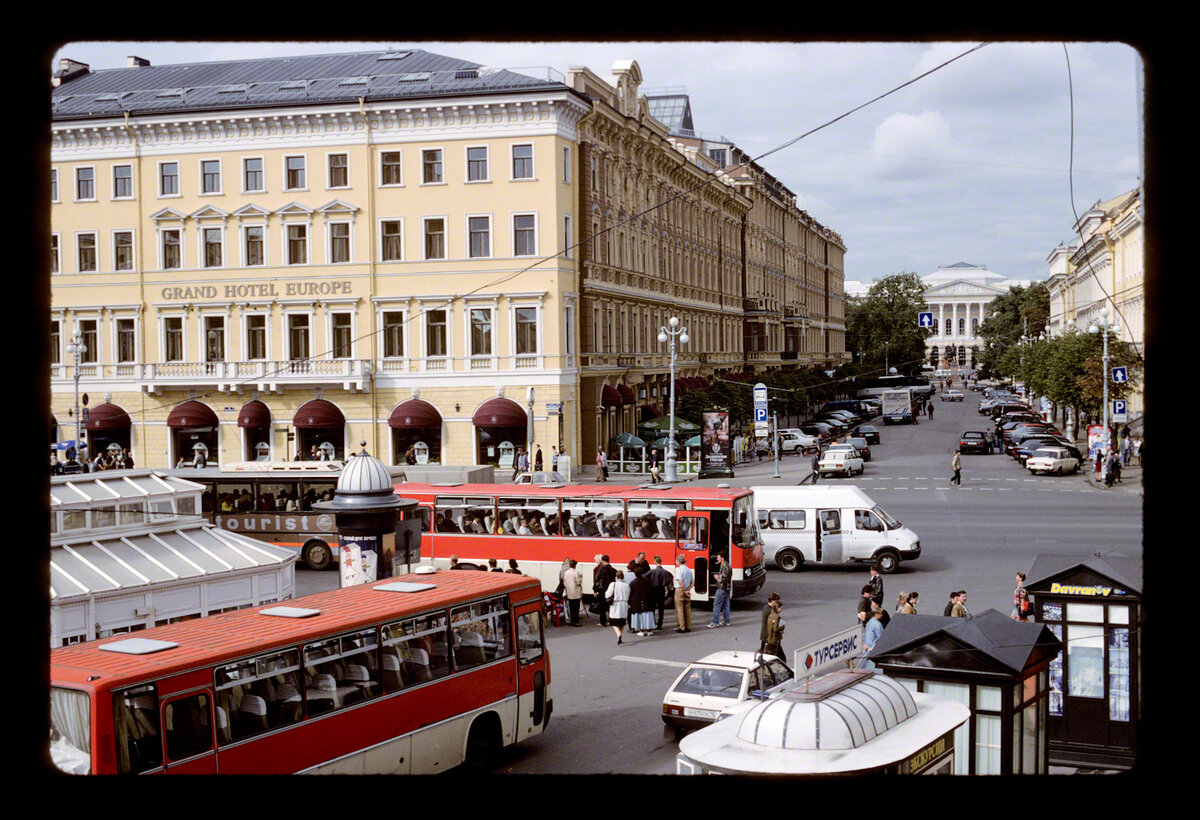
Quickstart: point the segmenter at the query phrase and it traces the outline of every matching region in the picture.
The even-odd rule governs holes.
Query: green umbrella
[[[684,447],[697,447],[701,446],[701,437],[697,435],[687,439],[684,443]]]
[[[617,446],[626,447],[641,447],[645,446],[645,442],[641,438],[629,433],[622,433],[615,437],[614,442]]]
[[[671,427],[669,415],[647,421],[639,424],[639,430],[650,431],[660,433],[668,433]],[[674,425],[676,433],[690,433],[699,432],[700,428],[699,426],[676,416]]]
[[[668,449],[670,442],[669,436],[663,436],[653,442],[650,446],[653,448],[658,448],[664,450]]]

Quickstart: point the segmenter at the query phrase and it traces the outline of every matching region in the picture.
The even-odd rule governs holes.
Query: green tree
[[[979,327],[978,335],[981,340],[981,374],[985,377],[999,376],[1008,377],[1018,376],[1017,371],[1020,365],[1020,354],[1010,355],[1013,348],[1019,347],[1022,336],[1036,338],[1046,327],[1050,313],[1049,290],[1044,283],[1038,282],[1026,287],[1014,286],[1007,292],[996,297],[988,306],[989,315]]]
[[[876,282],[865,296],[846,300],[847,348],[858,353],[859,364],[870,366],[874,374],[881,374],[887,368],[895,367],[898,371],[907,373],[918,372],[925,358],[925,340],[929,334],[929,330],[918,327],[918,313],[925,310],[924,287],[916,273],[904,272],[884,277]]]

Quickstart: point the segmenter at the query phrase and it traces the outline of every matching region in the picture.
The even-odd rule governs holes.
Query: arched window
[[[959,318],[958,323],[958,334],[961,336],[965,335],[966,329],[966,322],[965,318]]]
[[[971,319],[971,336],[978,336],[979,320],[978,316]]]
[[[947,317],[944,321],[944,327],[945,331],[944,335],[948,336],[952,335],[953,331],[952,319]]]

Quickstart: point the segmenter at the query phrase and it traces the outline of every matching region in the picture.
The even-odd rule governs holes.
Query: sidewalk
[[[1120,492],[1144,496],[1143,469],[1140,464],[1121,467],[1121,483],[1114,483],[1112,487],[1105,487],[1103,480],[1097,481],[1094,462],[1084,465],[1081,469],[1090,485],[1106,492]]]

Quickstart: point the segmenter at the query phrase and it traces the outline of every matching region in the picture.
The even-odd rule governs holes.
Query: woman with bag
[[[621,646],[623,632],[629,612],[630,588],[624,579],[626,573],[617,569],[615,580],[610,584],[605,592],[605,598],[609,602],[608,619],[617,635],[617,644]]]
[[[596,461],[597,465],[597,480],[600,481],[607,482],[608,478],[607,460],[603,451],[602,448],[598,448]]]
[[[1018,572],[1015,577],[1017,585],[1013,592],[1013,606],[1010,616],[1011,619],[1021,622],[1027,621],[1031,619],[1030,604],[1027,591],[1024,585],[1026,574],[1023,572]]]

